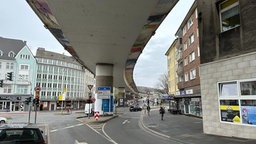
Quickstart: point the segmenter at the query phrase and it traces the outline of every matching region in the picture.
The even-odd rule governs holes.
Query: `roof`
[[[66,55],[53,52],[49,51],[46,51],[45,48],[38,48],[36,52],[36,57],[41,58],[45,58],[59,60],[71,63],[74,63],[78,65],[82,65],[75,60],[77,59],[75,59],[71,56],[66,56]]]
[[[16,56],[20,50],[25,46],[26,46],[26,41],[19,40],[15,39],[6,38],[0,37],[0,49],[3,53],[2,57],[1,55],[0,58],[0,59],[11,60],[15,60],[15,57],[10,57],[9,58],[8,53],[12,51],[12,53],[13,51]]]

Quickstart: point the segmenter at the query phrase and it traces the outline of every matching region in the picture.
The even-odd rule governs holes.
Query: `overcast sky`
[[[137,86],[156,87],[159,82],[159,78],[165,73],[167,73],[167,58],[165,54],[169,47],[172,43],[175,38],[175,34],[185,16],[192,4],[193,4],[194,0],[180,0],[166,18],[144,49],[137,62],[134,72],[134,76],[135,82]],[[1,0],[0,11],[0,16],[1,20],[0,27],[0,37],[17,39],[27,41],[27,44],[34,54],[35,54],[37,48],[40,47],[46,48],[46,50],[62,53],[69,55],[48,30],[44,26],[43,24],[26,2],[25,0]]]

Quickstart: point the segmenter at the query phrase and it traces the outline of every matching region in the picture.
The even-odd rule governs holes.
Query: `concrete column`
[[[103,113],[102,108],[102,99],[99,99],[97,95],[98,91],[98,87],[107,86],[105,87],[110,87],[110,93],[113,94],[113,64],[99,63],[97,64],[96,65],[96,93],[95,97],[96,101],[95,102],[95,106],[94,110],[100,112],[101,115]]]

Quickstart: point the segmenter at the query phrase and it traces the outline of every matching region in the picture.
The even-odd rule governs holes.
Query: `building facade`
[[[168,90],[169,90],[168,94],[172,95],[176,95],[175,94],[178,89],[177,84],[178,83],[177,80],[178,79],[177,76],[177,64],[176,55],[178,39],[175,39],[173,43],[172,43],[170,47],[165,54],[167,57],[168,80],[168,88],[169,86]]]
[[[255,139],[256,123],[256,41],[256,33],[255,29],[256,19],[256,4],[254,0],[218,0],[206,1],[198,0],[198,17],[200,37],[201,57],[200,75],[202,98],[202,106],[204,111],[203,120],[203,129],[205,133],[210,134],[235,137]]]
[[[87,84],[94,85],[95,83],[94,76],[88,70],[83,67],[72,57],[48,51],[43,48],[38,48],[36,54],[36,58],[38,62],[38,69],[37,74],[36,85],[41,87],[40,96],[40,110],[48,110],[52,111],[52,110],[69,108],[76,109],[80,109],[84,107],[85,102],[88,98],[89,88],[88,90]]]
[[[198,26],[197,5],[197,1],[195,1],[184,19],[176,33],[177,38],[178,36],[177,52],[176,57],[177,55],[177,61],[178,65],[177,67],[178,83],[178,87],[179,91],[176,92],[175,97],[177,102],[177,106],[181,113],[191,115],[202,116],[201,100],[200,81],[199,70],[200,58],[199,37]]]
[[[35,83],[35,79],[37,64],[35,59],[32,53],[24,41],[13,39],[4,38],[0,37],[0,80],[3,80],[3,85],[0,89],[0,111],[21,111],[28,110],[28,107],[25,103],[26,98],[34,96],[34,90],[32,90]],[[11,79],[13,80],[8,80],[7,75],[11,74]]]

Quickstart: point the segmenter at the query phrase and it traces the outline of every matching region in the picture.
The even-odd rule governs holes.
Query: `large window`
[[[220,13],[221,30],[223,32],[238,26],[240,25],[239,6],[238,0],[227,0],[225,1],[219,5]]]
[[[189,56],[189,61],[191,62],[195,60],[195,52],[194,51],[190,53]]]
[[[256,79],[251,79],[253,80],[239,80],[237,81],[218,83],[219,94],[220,114],[220,120],[223,122],[227,122],[241,124],[252,125],[256,126]]]
[[[190,72],[190,80],[192,80],[196,78],[196,69],[191,69]]]

